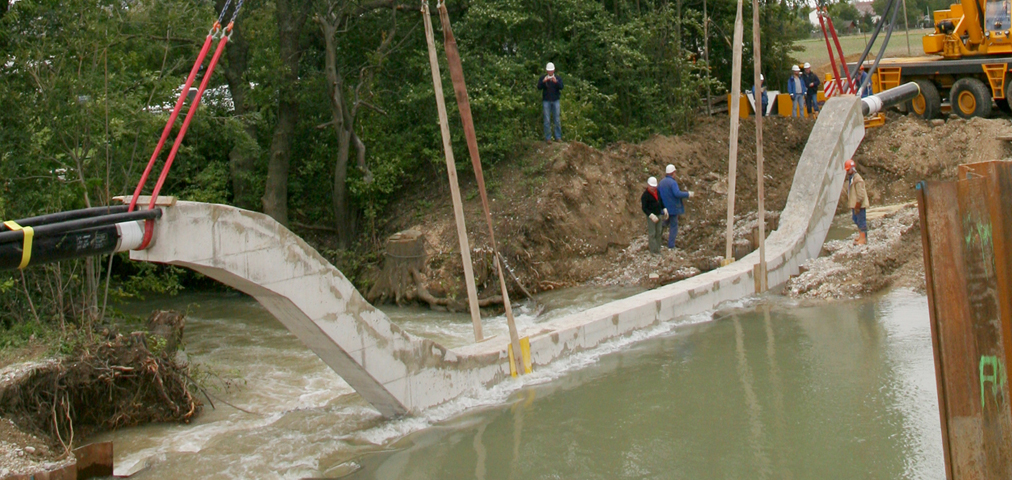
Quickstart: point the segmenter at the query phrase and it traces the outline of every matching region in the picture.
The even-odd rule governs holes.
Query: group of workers
[[[792,73],[787,84],[787,93],[790,97],[792,102],[791,117],[805,116],[805,112],[809,116],[816,116],[819,110],[818,97],[818,91],[821,83],[816,73],[812,72],[810,63],[804,63],[803,67],[794,64],[791,68]],[[768,110],[769,98],[765,83],[764,75],[760,75],[761,89],[761,115],[765,116]],[[858,69],[857,82],[859,86],[864,85],[868,76],[863,65]],[[861,91],[860,97],[865,97],[871,95],[871,86],[867,85]],[[755,86],[752,87],[753,98],[755,98]]]
[[[668,249],[674,249],[678,232],[679,216],[685,213],[683,199],[692,197],[694,192],[681,190],[675,177],[676,167],[670,163],[665,170],[666,176],[659,182],[652,176],[648,178],[646,188],[641,197],[641,208],[646,218],[648,245],[649,251],[654,254],[659,254],[663,238],[664,227],[668,226],[669,234],[667,244]],[[856,164],[853,159],[848,159],[843,166],[846,172],[845,187],[848,207],[851,211],[853,221],[859,231],[854,241],[855,245],[867,245],[867,222],[866,211],[869,205],[869,199],[863,178],[856,170]]]
[[[674,249],[678,230],[678,217],[686,212],[682,200],[693,196],[693,191],[681,191],[675,177],[676,168],[672,163],[665,167],[665,177],[659,182],[652,175],[647,181],[647,187],[641,198],[641,207],[646,217],[648,244],[649,252],[656,254],[660,253],[660,248],[663,238],[664,226],[668,227],[669,234],[667,244],[668,249]]]
[[[641,197],[641,207],[646,219],[649,252],[659,254],[666,226],[668,231],[667,248],[675,249],[680,215],[685,213],[683,199],[692,197],[694,192],[681,190],[675,177],[676,167],[669,163],[665,169],[665,175],[660,182],[653,175],[647,179],[647,187]],[[556,74],[554,64],[550,62],[546,65],[546,73],[538,79],[537,88],[542,91],[544,126],[545,141],[562,140],[559,95],[564,88],[562,78]],[[802,107],[810,116],[818,113],[817,93],[820,81],[808,62],[801,67],[794,65],[787,89],[793,103],[792,116],[802,116]],[[848,205],[852,212],[852,218],[859,231],[854,243],[860,245],[867,244],[867,230],[866,211],[868,200],[864,180],[857,172],[855,162],[851,159],[845,162]],[[761,101],[763,115],[767,110],[768,96],[763,82]],[[861,67],[858,81],[864,84],[867,74]],[[866,88],[861,96],[870,95],[870,88]]]

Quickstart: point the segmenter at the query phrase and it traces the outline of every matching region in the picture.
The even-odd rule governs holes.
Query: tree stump
[[[422,233],[416,230],[407,230],[392,235],[386,240],[385,255],[382,271],[367,295],[368,302],[375,304],[380,304],[392,301],[397,304],[401,304],[402,300],[411,297],[410,293],[415,289],[415,281],[412,275],[412,270],[421,272],[425,270],[427,257],[426,252],[426,241]]]

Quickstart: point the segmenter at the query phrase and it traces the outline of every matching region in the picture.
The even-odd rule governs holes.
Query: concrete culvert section
[[[383,415],[392,416],[415,412],[446,402],[466,392],[488,387],[509,377],[507,340],[498,338],[452,350],[410,334],[390,322],[385,314],[368,304],[341,273],[301,239],[266,215],[226,206],[181,201],[166,210],[155,231],[156,242],[149,250],[130,253],[133,260],[172,264],[193,269],[254,297]],[[798,264],[818,255],[836,209],[844,173],[840,165],[855,152],[864,134],[860,103],[855,97],[839,97],[827,102],[799,162],[778,228],[767,241],[769,285],[781,285],[798,272]],[[734,264],[655,290],[535,326],[536,331],[521,332],[529,338],[534,365],[544,365],[566,354],[595,347],[604,341],[647,326],[716,307],[721,302],[742,298],[755,292],[753,270],[759,256],[756,252]]]

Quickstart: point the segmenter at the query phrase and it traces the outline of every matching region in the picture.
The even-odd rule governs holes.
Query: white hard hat
[[[647,181],[648,186],[655,187],[657,187],[658,183],[657,179],[654,177],[649,177]]]
[[[792,68],[792,72],[799,72],[800,70],[800,69],[797,65],[793,65]]]
[[[760,77],[760,81],[764,81],[764,75],[761,74]]]
[[[811,67],[810,63],[806,62],[804,65],[804,68],[811,68]]]
[[[675,172],[675,166],[672,164],[668,164],[665,169],[665,173],[668,174]]]
[[[555,69],[554,63],[550,62],[548,62],[546,67],[546,71],[554,71]]]

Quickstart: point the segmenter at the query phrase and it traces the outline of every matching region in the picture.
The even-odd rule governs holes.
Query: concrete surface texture
[[[392,416],[416,412],[510,378],[506,338],[498,338],[452,350],[402,331],[377,309],[368,304],[340,272],[301,239],[267,216],[222,205],[181,202],[166,209],[155,230],[155,244],[145,251],[130,252],[133,260],[172,264],[190,268],[254,297],[383,415]],[[842,163],[855,152],[865,133],[859,100],[851,95],[832,98],[824,107],[799,162],[785,209],[781,214],[779,228],[766,239],[768,282],[773,287],[784,284],[803,262],[818,255],[836,209],[845,176]],[[713,309],[721,303],[755,294],[754,266],[759,262],[757,251],[737,262],[686,280],[542,324],[520,334],[530,337],[531,355],[535,369],[567,354],[595,347],[602,342],[660,322]]]

